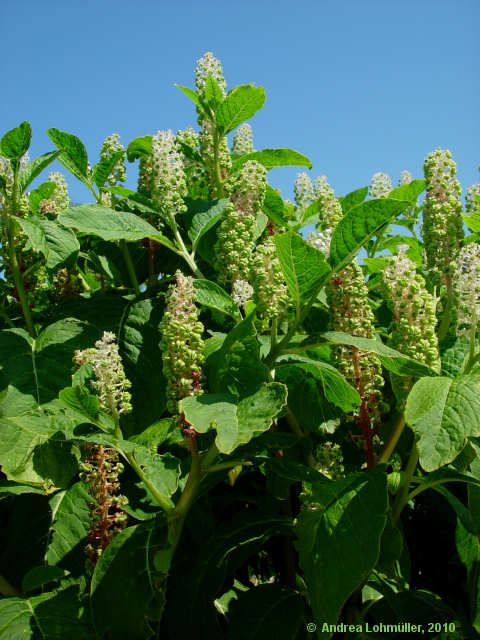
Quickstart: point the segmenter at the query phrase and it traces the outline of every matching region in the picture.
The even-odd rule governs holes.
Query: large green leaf
[[[75,350],[90,347],[99,336],[99,332],[93,327],[72,318],[66,318],[47,326],[37,338],[33,340],[23,329],[9,329],[0,331],[0,388],[3,392],[0,402],[0,416],[16,416],[40,404],[45,404],[58,397],[58,392],[68,384],[73,370],[72,362]]]
[[[287,366],[290,368],[300,368],[317,380],[322,389],[327,400],[341,409],[346,413],[353,411],[361,402],[358,392],[347,382],[342,374],[334,367],[330,364],[294,354],[288,354],[280,356],[275,363],[276,368]]]
[[[116,536],[102,554],[96,565],[91,584],[91,607],[93,620],[97,633],[103,637],[107,634],[119,640],[146,640],[151,637],[151,630],[147,622],[147,616],[159,620],[162,613],[164,598],[162,586],[158,587],[159,580],[164,579],[165,575],[156,571],[153,562],[155,554],[168,548],[165,521],[157,520],[129,527]]]
[[[229,640],[277,640],[291,640],[296,637],[303,625],[304,602],[298,593],[292,589],[279,584],[263,584],[242,593],[233,605],[229,622],[230,633]]]
[[[406,201],[410,201],[411,203],[415,203],[420,194],[425,190],[425,180],[417,179],[407,184],[401,185],[391,190],[388,195],[388,198]]]
[[[378,232],[381,228],[403,212],[410,205],[409,201],[380,198],[366,201],[349,209],[335,229],[330,244],[330,263],[336,273],[348,265],[365,243]]]
[[[116,211],[102,205],[94,204],[86,204],[66,209],[59,214],[58,219],[65,226],[89,234],[98,236],[105,240],[119,240],[136,241],[148,237],[154,237],[159,235],[158,230],[143,219],[133,213],[122,211]]]
[[[7,132],[0,140],[0,155],[10,160],[19,160],[27,151],[30,145],[32,134],[31,126],[26,120],[17,127]]]
[[[105,183],[110,174],[113,170],[118,161],[122,159],[124,155],[124,150],[114,152],[112,155],[102,158],[94,167],[92,176],[93,180],[97,187],[102,187]]]
[[[307,244],[301,236],[291,230],[285,233],[274,235],[274,239],[278,258],[281,264],[290,295],[298,309],[313,296],[317,295],[320,289],[326,282],[330,273],[330,267],[325,261],[323,254]]]
[[[74,261],[80,249],[80,245],[73,232],[69,229],[62,228],[57,222],[36,217],[32,217],[28,219],[17,218],[16,220],[28,237],[33,249],[42,252],[46,259],[46,266],[50,269],[55,269],[61,266]]]
[[[81,180],[86,181],[88,174],[88,157],[85,147],[79,138],[75,135],[60,131],[56,128],[49,128],[46,133],[52,141],[62,153],[59,158],[61,160],[66,160],[65,165],[70,170]]]
[[[374,567],[379,556],[381,536],[386,523],[386,514],[388,506],[386,476],[381,470],[376,469],[363,473],[349,474],[346,478],[333,482],[312,484],[312,500],[314,507],[303,509],[299,516],[297,549],[299,553],[299,562],[305,576],[316,624],[318,638],[330,638],[331,634],[323,630],[323,625],[336,623],[345,602]]]
[[[461,375],[455,379],[444,377],[431,378],[426,376],[415,383],[407,399],[405,414],[406,421],[417,437],[421,464],[425,471],[432,471],[453,461],[464,447],[469,436],[480,436],[480,374]]]
[[[246,443],[269,428],[273,420],[286,403],[287,391],[285,385],[276,382],[263,385],[257,392],[238,401],[234,396],[223,394],[210,394],[194,397],[185,398],[180,403],[180,409],[185,415],[186,420],[191,423],[198,432],[204,433],[213,428],[217,431],[216,445],[220,452],[228,454],[241,445]]]
[[[91,640],[92,632],[82,619],[82,611],[76,587],[57,592],[44,593],[27,599],[18,597],[4,598],[0,600],[0,640],[63,640],[67,637],[71,640]]]
[[[99,410],[99,401],[96,395],[91,395],[86,387],[82,385],[64,388],[59,393],[59,400],[68,408],[86,421],[97,426],[104,431],[112,433],[115,429],[115,424],[112,418]]]
[[[269,185],[267,185],[263,210],[273,222],[281,227],[287,227],[287,222],[284,216],[284,204],[281,195],[273,188]]]
[[[33,160],[21,168],[18,179],[18,187],[20,193],[24,193],[26,189],[41,172],[54,160],[60,155],[61,151],[51,151]],[[54,183],[52,187],[55,187]]]
[[[230,295],[216,283],[208,280],[196,279],[194,283],[195,296],[196,302],[204,306],[214,309],[232,317],[236,320],[242,319],[238,307],[233,301]]]
[[[50,499],[50,506],[52,514],[49,536],[49,540],[45,555],[45,561],[50,565],[61,564],[82,542],[86,540],[90,526],[90,513],[89,504],[92,499],[87,490],[86,484],[82,481],[74,484],[68,490],[60,491]]]
[[[355,206],[363,202],[368,194],[368,187],[364,187],[356,190],[350,193],[345,196],[338,198],[341,202],[342,210],[344,215],[351,209]]]
[[[193,217],[188,232],[189,237],[192,243],[192,249],[195,251],[202,236],[219,221],[222,217],[229,200],[224,198],[213,203],[207,210],[198,212]]]
[[[248,160],[253,160],[260,163],[268,170],[278,167],[285,166],[302,166],[311,169],[312,165],[311,161],[305,156],[299,152],[291,149],[283,148],[278,149],[266,149],[245,154],[235,158],[232,168],[234,171],[244,165]]]
[[[0,417],[0,463],[3,473],[12,481],[43,484],[44,480],[57,481],[61,484],[66,474],[69,481],[67,465],[72,465],[72,476],[76,471],[76,465],[69,447],[65,449],[65,443],[57,442],[46,444],[51,437],[59,431],[72,429],[75,423],[70,416],[57,410],[38,409],[26,412],[16,417]]]
[[[127,148],[127,158],[129,162],[133,162],[136,159],[146,156],[150,155],[152,151],[152,136],[150,135],[140,137],[136,138],[130,142]]]
[[[56,186],[54,182],[49,181],[43,183],[29,193],[29,199],[30,207],[33,213],[33,214],[37,214],[39,206],[42,200],[50,198],[55,190]],[[22,221],[26,222],[29,220],[22,218],[17,218],[19,223]],[[32,219],[30,216],[30,220]]]
[[[265,100],[265,91],[263,87],[255,87],[252,85],[240,85],[230,91],[223,102],[218,108],[216,115],[216,124],[222,135],[225,135],[250,118],[259,110],[263,107]]]

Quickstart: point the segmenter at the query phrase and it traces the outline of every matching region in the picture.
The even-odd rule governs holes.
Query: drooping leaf
[[[97,426],[104,431],[112,433],[115,429],[115,424],[111,416],[99,411],[99,401],[97,397],[90,394],[87,388],[81,384],[77,386],[68,387],[59,391],[59,399],[63,404],[88,422]]]
[[[265,91],[263,87],[255,87],[252,85],[240,85],[230,91],[223,102],[218,108],[216,115],[216,123],[222,135],[225,135],[253,116],[257,111],[263,107],[265,100]]]
[[[97,633],[103,636],[107,634],[120,640],[147,640],[151,635],[151,629],[147,622],[146,617],[161,618],[164,601],[163,587],[159,583],[159,579],[165,579],[165,575],[156,570],[153,561],[156,553],[168,547],[166,525],[161,519],[129,527],[117,535],[103,553],[96,565],[91,584],[91,607],[93,620]]]
[[[374,469],[365,473],[354,473],[334,482],[312,484],[312,499],[316,508],[303,509],[299,517],[297,549],[299,553],[299,562],[305,576],[317,628],[317,637],[327,639],[332,634],[322,631],[323,623],[336,624],[344,603],[374,567],[379,556],[381,535],[385,526],[388,503],[386,483],[386,475],[380,470]]]
[[[135,160],[144,156],[150,155],[152,151],[152,135],[146,135],[141,137],[136,138],[130,142],[127,148],[127,158],[129,162],[133,162]]]
[[[159,231],[142,218],[132,213],[123,211],[115,211],[102,205],[94,204],[75,206],[60,212],[58,218],[62,225],[89,234],[98,236],[105,240],[119,240],[136,241],[148,237],[155,237]]]
[[[287,166],[300,166],[312,169],[312,163],[306,156],[297,151],[291,149],[281,148],[279,149],[266,149],[241,155],[235,159],[232,166],[232,170],[236,170],[245,164],[248,160],[255,160],[265,167],[267,171],[276,167]]]
[[[57,128],[49,128],[46,133],[57,147],[57,148],[64,152],[58,157],[61,159],[66,156],[68,168],[72,168],[77,176],[84,181],[87,177],[88,173],[88,157],[85,147],[79,138],[72,134],[58,130]]]
[[[301,236],[289,230],[288,232],[273,236],[277,251],[277,256],[281,264],[290,295],[298,309],[313,296],[317,295],[320,289],[327,282],[331,269],[325,261],[323,254],[307,244]]]
[[[418,439],[417,444],[420,456],[420,463],[424,470],[432,471],[453,461],[463,448],[470,436],[480,436],[480,377],[477,373],[470,375],[462,375],[455,379],[444,377],[431,378],[426,376],[415,383],[407,399],[405,415],[406,421]]]
[[[378,232],[381,228],[403,212],[410,205],[409,201],[380,198],[366,201],[349,209],[335,229],[330,244],[330,263],[334,271],[338,272],[348,265],[365,243]]]
[[[203,434],[213,427],[217,432],[216,445],[220,452],[228,454],[239,446],[248,442],[254,437],[267,430],[275,417],[286,403],[286,389],[285,385],[273,382],[262,386],[257,392],[238,401],[235,397],[224,394],[209,394],[201,396],[184,398],[180,403],[181,409],[187,420],[198,431]]]
[[[303,628],[304,602],[298,593],[292,589],[279,584],[262,584],[241,594],[232,607],[229,627],[231,631],[229,636],[230,640],[243,640],[247,637],[251,640],[290,640],[297,637],[298,632]]]
[[[0,599],[0,640],[64,640],[65,636],[73,640],[91,640],[91,630],[82,618],[81,606],[77,594],[77,587],[72,587],[63,591],[44,593],[27,599],[16,597]]]
[[[27,593],[52,582],[58,581],[68,573],[64,570],[54,566],[44,565],[32,569],[23,577],[22,584],[22,592]]]
[[[231,317],[236,320],[242,319],[238,307],[233,301],[230,295],[216,283],[208,280],[196,279],[194,283],[195,296],[196,302],[204,306],[214,309]]]
[[[0,499],[7,496],[12,495],[18,495],[31,493],[43,495],[45,494],[45,490],[37,486],[19,483],[14,481],[2,480],[0,483]]]
[[[0,141],[0,155],[10,160],[19,160],[27,151],[30,145],[32,134],[31,126],[26,120],[18,126],[4,134]]]
[[[24,193],[27,188],[40,173],[54,160],[60,155],[61,151],[52,151],[36,158],[21,168],[18,179],[18,183],[19,193]]]
[[[284,204],[281,195],[269,185],[267,185],[263,210],[273,222],[281,227],[287,227],[287,222],[284,216]]]

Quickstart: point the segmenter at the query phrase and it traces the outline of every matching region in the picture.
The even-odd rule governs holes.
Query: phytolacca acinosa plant
[[[194,435],[194,431],[189,429],[189,425],[182,416],[178,416],[178,402],[188,396],[199,395],[203,393],[201,386],[204,343],[202,339],[203,325],[198,319],[198,311],[194,302],[193,277],[187,277],[177,270],[176,275],[176,283],[170,286],[167,295],[167,304],[165,313],[159,327],[162,337],[159,347],[163,350],[163,372],[167,381],[167,408],[172,414],[177,415],[180,424],[188,435]]]
[[[436,322],[435,307],[435,298],[427,291],[424,278],[417,272],[414,264],[405,253],[409,245],[399,245],[399,255],[388,258],[387,266],[383,272],[383,277],[393,314],[390,343],[393,348],[419,362],[423,363],[438,372],[440,363],[437,337],[435,331]],[[402,403],[405,399],[412,382],[411,377],[407,376],[402,378],[397,387],[400,393]]]
[[[381,362],[374,354],[361,353],[357,348],[343,345],[333,347],[333,361],[345,377],[358,390],[361,400],[360,408],[354,413],[353,417],[361,431],[361,439],[366,452],[368,466],[374,465],[374,443],[379,429],[381,412],[384,408],[381,391],[384,384]],[[374,316],[368,300],[368,290],[361,267],[354,261],[334,277],[328,284],[326,288],[330,314],[330,328],[334,331],[341,331],[357,337],[375,338]],[[310,244],[322,249],[328,256],[330,238],[335,227],[343,217],[340,202],[335,198],[333,189],[329,185],[325,175],[316,180],[315,195],[321,206],[318,226],[319,234],[310,238]]]
[[[89,560],[89,569],[93,568],[101,554],[115,536],[126,524],[127,517],[122,508],[128,503],[127,498],[119,493],[120,487],[118,476],[123,470],[123,465],[119,461],[118,453],[113,449],[100,445],[87,445],[87,454],[81,465],[81,476],[88,485],[93,500],[90,504],[90,526],[86,550]],[[110,332],[104,332],[103,337],[95,343],[95,347],[75,352],[75,363],[79,366],[90,363],[95,377],[91,384],[97,395],[101,410],[112,416],[117,423],[120,415],[131,411],[130,381],[126,378],[114,334]]]

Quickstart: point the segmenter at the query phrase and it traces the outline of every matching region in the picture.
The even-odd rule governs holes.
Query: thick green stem
[[[200,483],[203,476],[201,468],[200,457],[196,451],[192,449],[192,461],[190,471],[185,486],[174,511],[169,517],[172,537],[172,553],[174,553],[179,542],[186,516],[197,495]]]
[[[402,412],[393,428],[388,440],[383,450],[379,456],[377,460],[377,464],[387,463],[395,448],[403,432],[405,425],[405,417],[403,412]]]
[[[418,462],[419,455],[416,441],[415,443],[414,441],[410,454],[405,472],[405,477],[403,482],[398,491],[392,510],[392,524],[395,526],[399,518],[404,507],[407,503],[409,498],[408,495],[409,488]]]
[[[206,279],[202,273],[199,269],[194,259],[193,255],[188,252],[181,236],[175,222],[174,234],[180,249],[179,255],[183,257],[196,277],[202,279]]]
[[[223,198],[223,183],[220,169],[219,160],[219,147],[221,138],[218,133],[214,128],[214,166],[216,186],[217,194],[217,198]]]
[[[120,240],[120,246],[123,254],[132,285],[137,295],[141,293],[138,281],[136,275],[134,267],[128,247],[125,240]]]
[[[447,293],[447,300],[444,313],[442,319],[438,332],[438,340],[440,341],[444,339],[448,332],[451,323],[452,317],[452,313],[454,302],[454,297],[452,275],[447,273],[446,277]]]

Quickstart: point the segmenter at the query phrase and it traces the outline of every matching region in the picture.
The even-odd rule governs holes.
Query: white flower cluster
[[[480,244],[476,243],[470,243],[462,248],[459,254],[459,270],[456,281],[456,287],[458,298],[458,311],[457,326],[456,330],[457,336],[464,336],[469,337],[472,325],[475,321],[477,327],[480,323]]]
[[[247,123],[240,125],[236,131],[233,139],[232,154],[244,155],[250,153],[254,152],[253,143],[253,136],[251,126]]]
[[[173,215],[184,212],[186,208],[183,199],[187,194],[186,180],[182,157],[175,143],[175,138],[171,130],[166,131],[160,131],[152,137],[152,153],[150,157],[151,187],[153,200],[162,211],[169,212]]]
[[[226,95],[226,83],[223,74],[222,66],[219,60],[214,56],[212,52],[206,52],[203,57],[198,60],[195,72],[196,76],[195,84],[199,94],[203,95],[205,90],[206,81],[210,73],[220,87],[224,96]]]
[[[250,299],[252,298],[254,291],[253,287],[245,280],[238,279],[233,282],[232,287],[232,297],[235,303],[241,306],[245,306]]]
[[[369,188],[369,195],[373,198],[382,198],[387,197],[390,192],[392,188],[391,180],[388,174],[380,172],[373,174]]]
[[[329,255],[331,238],[333,234],[333,228],[328,228],[323,231],[317,232],[311,232],[307,239],[307,243],[311,246],[320,251],[321,251],[327,259]]]
[[[466,195],[465,194],[466,211],[467,215],[472,215],[475,213],[480,213],[480,203],[477,199],[477,197],[480,201],[480,183],[476,183],[467,188]]]
[[[399,182],[399,186],[409,184],[412,182],[412,175],[410,171],[406,170],[405,170],[401,172],[401,174]]]
[[[306,172],[297,173],[297,177],[294,184],[294,191],[295,201],[298,207],[302,208],[307,206],[311,201],[313,193],[313,187],[312,182],[310,178]]]
[[[101,339],[95,343],[95,347],[75,352],[74,360],[78,367],[87,363],[91,363],[96,380],[91,381],[92,387],[96,390],[100,401],[101,409],[114,416],[131,411],[131,395],[128,391],[131,387],[131,383],[126,377],[119,353],[115,333],[105,331]]]
[[[119,134],[113,133],[106,138],[103,143],[100,154],[100,159],[102,160],[110,158],[115,153],[119,151],[124,151],[123,155],[114,166],[106,181],[108,185],[113,186],[118,182],[125,182],[126,178],[125,159],[126,154],[123,146],[119,141]]]
[[[321,207],[320,214],[320,221],[316,227],[322,231],[330,230],[330,235],[341,219],[343,215],[342,208],[339,200],[335,197],[333,188],[329,184],[326,174],[316,178],[313,183],[313,199],[320,202]]]

